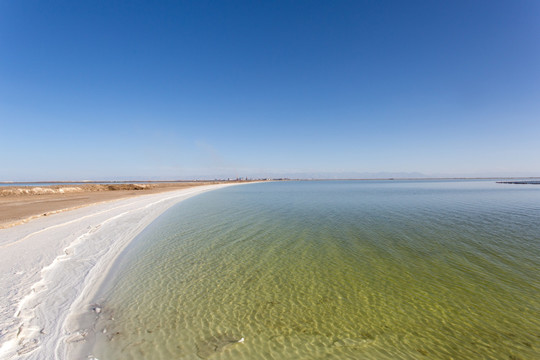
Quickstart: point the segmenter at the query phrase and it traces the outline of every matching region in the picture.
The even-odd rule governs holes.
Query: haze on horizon
[[[0,181],[134,179],[177,179],[305,175],[312,177],[338,177],[343,174],[420,174],[427,176],[540,176],[540,2],[531,0],[507,1],[460,1],[444,2],[422,1],[367,1],[221,2],[199,1],[185,2],[59,1],[0,2]]]

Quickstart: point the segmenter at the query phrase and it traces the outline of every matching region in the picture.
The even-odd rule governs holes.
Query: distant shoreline
[[[62,185],[66,184],[71,185],[79,185],[92,184],[97,185],[120,184],[176,184],[197,183],[201,184],[214,183],[230,183],[241,182],[264,181],[343,181],[348,180],[352,181],[393,180],[481,180],[536,180],[540,181],[540,176],[531,176],[521,177],[513,176],[511,177],[505,176],[499,177],[390,177],[368,178],[295,178],[284,177],[274,178],[253,178],[231,179],[197,180],[105,180],[100,180],[64,181],[58,180],[50,181],[46,180],[42,181],[0,181],[0,186],[34,186],[38,184]]]
[[[530,179],[539,179],[540,182],[540,177],[432,177],[410,178],[399,178],[394,178],[319,178],[309,178],[287,179],[285,180],[298,181],[375,181],[373,180],[382,181],[398,181],[409,180],[420,181],[424,180],[428,181],[437,180],[497,180]]]
[[[498,184],[521,184],[536,185],[540,185],[540,180],[536,181],[535,180],[531,180],[529,181],[497,181]]]

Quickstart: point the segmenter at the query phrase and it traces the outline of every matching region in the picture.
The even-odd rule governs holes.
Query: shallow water
[[[507,185],[486,181],[318,181],[263,183],[232,187],[204,194],[177,204],[139,235],[116,263],[113,273],[94,300],[101,308],[96,325],[97,338],[90,353],[100,359],[455,359],[540,359],[540,187],[532,185]]]

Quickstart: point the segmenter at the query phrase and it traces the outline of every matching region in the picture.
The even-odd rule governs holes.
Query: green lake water
[[[493,181],[312,181],[261,183],[235,186],[203,194],[178,204],[160,217],[133,241],[118,260],[95,300],[103,308],[95,325],[97,336],[90,353],[98,359],[486,359],[540,359],[540,186],[497,184]]]

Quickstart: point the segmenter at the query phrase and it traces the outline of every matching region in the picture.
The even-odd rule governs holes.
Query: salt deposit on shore
[[[221,188],[229,185],[219,184],[148,195],[99,204],[36,219],[26,224],[0,230],[0,288],[3,292],[0,301],[0,359],[66,359],[66,344],[75,341],[84,341],[84,331],[78,328],[74,320],[78,311],[87,306],[85,299],[98,287],[117,257],[130,241],[162,213],[178,202],[206,191]]]

